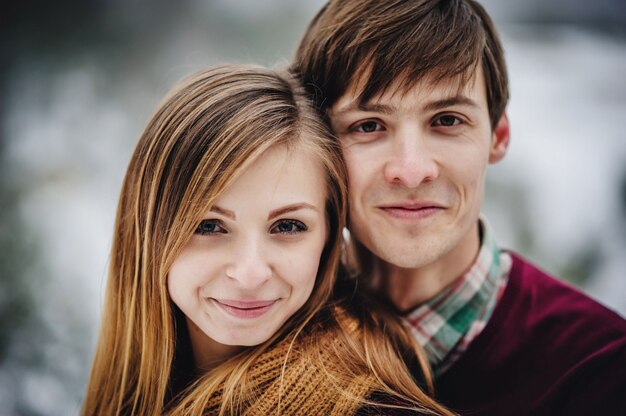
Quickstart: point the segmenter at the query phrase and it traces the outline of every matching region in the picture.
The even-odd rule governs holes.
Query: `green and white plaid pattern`
[[[482,242],[476,261],[468,271],[452,285],[425,303],[403,316],[403,321],[420,345],[424,347],[435,376],[440,375],[456,361],[485,327],[507,283],[512,261],[508,253],[500,251],[485,220],[481,217]]]

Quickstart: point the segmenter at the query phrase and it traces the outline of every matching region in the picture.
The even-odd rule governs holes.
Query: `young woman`
[[[224,66],[210,69],[189,78],[166,98],[146,127],[134,153],[125,178],[118,207],[101,332],[83,409],[83,415],[320,414],[340,415],[407,410],[430,415],[448,412],[425,394],[410,374],[425,374],[418,384],[433,388],[424,358],[396,319],[355,290],[355,281],[337,276],[346,207],[346,175],[339,151],[324,123],[317,118],[301,89],[289,75],[255,67]]]

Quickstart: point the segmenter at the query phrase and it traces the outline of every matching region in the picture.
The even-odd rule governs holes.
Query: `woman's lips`
[[[270,300],[248,301],[224,299],[219,299],[211,298],[215,304],[227,313],[232,316],[243,319],[249,319],[256,318],[266,313],[278,300]]]

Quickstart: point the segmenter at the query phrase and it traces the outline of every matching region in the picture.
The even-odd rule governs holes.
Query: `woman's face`
[[[168,289],[172,300],[185,314],[197,365],[210,357],[214,359],[225,358],[236,351],[236,347],[257,345],[269,339],[308,299],[314,286],[321,255],[327,236],[325,175],[321,165],[315,158],[303,151],[288,152],[284,147],[276,147],[269,150],[251,165],[216,201],[212,208],[205,213],[194,234],[175,261],[168,274]]]

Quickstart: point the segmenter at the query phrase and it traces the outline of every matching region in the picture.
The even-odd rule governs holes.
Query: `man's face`
[[[355,89],[351,89],[328,111],[332,125],[342,144],[349,174],[350,230],[372,253],[391,265],[403,268],[419,268],[447,259],[465,258],[468,251],[477,250],[477,222],[483,198],[486,166],[504,157],[508,143],[508,122],[505,115],[493,132],[488,111],[484,78],[480,67],[471,79],[460,91],[455,82],[447,81],[434,84],[426,78],[407,91],[396,90],[374,98],[361,107],[355,99]]]

